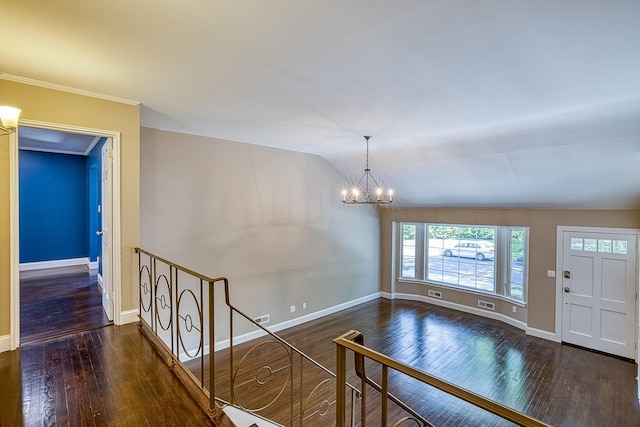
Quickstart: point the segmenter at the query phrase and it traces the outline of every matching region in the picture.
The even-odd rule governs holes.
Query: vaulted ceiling
[[[521,0],[424,0],[280,1],[202,0],[70,1],[3,0],[0,33],[0,77],[24,82],[33,80],[140,102],[142,126],[282,148],[321,155],[347,176],[358,177],[364,167],[364,135],[371,135],[370,164],[375,177],[395,187],[399,206],[529,207],[614,209],[640,207],[640,3],[636,0]]]

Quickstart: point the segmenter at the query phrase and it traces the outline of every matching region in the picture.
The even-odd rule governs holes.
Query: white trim
[[[423,285],[428,286],[465,293],[478,297],[482,297],[498,299],[523,308],[527,308],[527,303],[523,301],[515,299],[509,296],[488,291],[481,291],[462,287],[444,283],[440,283],[415,279],[400,278],[396,278],[398,283],[406,283]]]
[[[563,301],[562,292],[562,272],[564,245],[564,234],[566,227],[562,226],[557,226],[556,237],[556,256],[555,277],[556,275],[555,284],[555,324],[554,326],[556,335],[559,342],[562,342],[562,318],[563,314],[562,299]]]
[[[85,153],[81,152],[66,150],[55,149],[35,147],[20,147],[19,149],[22,151],[43,152],[46,153],[59,154],[72,155],[86,157]]]
[[[112,204],[113,218],[112,228],[109,232],[114,254],[112,261],[112,281],[114,289],[114,324],[120,325],[124,319],[131,322],[128,312],[121,313],[122,276],[121,271],[122,256],[121,239],[121,179],[120,175],[121,155],[121,133],[117,131],[100,129],[23,119],[22,118],[20,125],[25,126],[91,135],[112,138],[113,144],[113,183],[114,195]],[[19,274],[19,211],[18,188],[19,184],[18,145],[18,132],[10,134],[10,213],[10,289],[11,300],[10,315],[10,325],[11,345],[13,350],[19,346],[20,334],[20,306],[19,289],[20,285]],[[6,78],[5,74],[0,74],[0,78]]]
[[[276,332],[303,324],[307,322],[321,318],[369,301],[374,300],[380,297],[380,293],[379,292],[363,297],[331,307],[274,325],[267,329],[271,332]],[[234,344],[240,344],[254,339],[266,334],[261,330],[257,330],[235,337],[234,338]],[[221,350],[229,347],[229,339],[216,342],[215,347],[215,351]]]
[[[110,101],[136,106],[140,105],[141,102],[98,93],[66,86],[29,78],[4,73],[0,73],[0,79],[45,88],[63,92],[75,94]]]
[[[312,313],[274,325],[266,329],[274,333],[278,332],[282,330],[301,325],[310,321],[318,319],[338,312],[379,298],[382,294],[378,292],[373,294],[350,301]],[[266,332],[260,329],[259,329],[234,337],[234,345],[241,344],[266,335]],[[214,347],[216,352],[230,347],[230,343],[229,338],[216,342]],[[191,359],[184,351],[179,354],[179,360],[184,362]],[[204,355],[209,354],[210,345],[206,345],[203,350]],[[195,354],[196,349],[190,349],[189,353]]]
[[[9,209],[10,222],[9,239],[10,245],[9,252],[10,306],[10,349],[13,350],[19,347],[20,341],[20,296],[19,251],[19,156],[18,145],[19,147],[18,131],[13,133],[9,137],[10,144],[9,149],[10,166],[9,177],[10,206]]]
[[[529,327],[526,323],[502,314],[479,309],[438,299],[410,294],[392,294],[381,291],[380,296],[389,299],[402,299],[415,300],[449,308],[498,320],[523,330],[529,335],[555,342],[560,342],[560,338],[555,333],[535,328]]]
[[[558,334],[551,332],[535,328],[527,327],[526,331],[527,335],[544,339],[560,343],[561,341],[560,337]]]
[[[443,300],[420,295],[401,293],[395,293],[392,299],[398,299],[424,302],[448,308],[497,320],[525,331],[527,330],[527,325],[526,323],[510,317],[503,314],[471,307],[464,305]],[[389,294],[385,293],[380,296],[382,296],[389,299]]]
[[[19,271],[27,271],[44,269],[65,267],[78,266],[82,265],[89,267],[91,263],[90,262],[88,257],[81,258],[77,258],[56,260],[35,262],[23,263],[19,263]]]
[[[0,353],[8,351],[13,350],[11,340],[12,342],[11,335],[2,335],[4,336],[0,336]]]
[[[121,323],[118,324],[121,325],[137,322],[140,320],[139,317],[139,310],[137,309],[133,309],[131,310],[127,310],[120,313],[119,316]]]
[[[109,237],[112,244],[111,275],[111,280],[113,288],[113,298],[114,324],[119,325],[130,322],[123,322],[121,311],[122,311],[122,259],[123,253],[121,239],[121,156],[121,136],[120,131],[107,136],[112,138],[112,182],[111,184],[113,191],[111,211],[113,213],[112,218],[112,229]]]

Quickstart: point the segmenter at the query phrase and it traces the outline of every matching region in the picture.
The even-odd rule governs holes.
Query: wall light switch
[[[556,273],[555,270],[547,270],[547,277],[554,278],[556,277]]]
[[[294,313],[296,311],[296,307],[297,306],[293,305],[291,306],[290,307],[290,313]]]

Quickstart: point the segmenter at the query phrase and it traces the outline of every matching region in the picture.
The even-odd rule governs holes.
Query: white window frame
[[[398,237],[397,246],[399,255],[396,260],[397,270],[399,274],[397,280],[403,282],[416,282],[445,287],[481,295],[489,295],[504,299],[519,305],[526,306],[528,283],[528,259],[529,227],[515,226],[485,225],[469,224],[424,223],[411,221],[398,223]],[[462,285],[431,280],[427,279],[428,257],[428,240],[427,233],[428,227],[437,225],[460,227],[484,227],[495,228],[494,286],[495,291],[483,290]],[[511,245],[511,233],[515,230],[524,231],[523,260],[522,300],[511,296],[511,277],[512,273],[510,258],[512,250]],[[415,278],[403,277],[403,244],[404,240],[403,225],[416,225],[415,262]]]

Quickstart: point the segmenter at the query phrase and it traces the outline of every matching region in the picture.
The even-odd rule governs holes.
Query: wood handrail
[[[551,427],[550,425],[499,403],[440,379],[408,365],[355,342],[363,336],[360,332],[352,330],[333,340],[337,346],[348,349],[356,353],[418,380],[422,382],[437,388],[453,396],[470,403],[475,406],[497,415],[505,419],[521,426],[530,427]],[[346,373],[342,372],[345,368],[345,366],[338,366],[338,378],[344,378]],[[339,363],[343,362],[339,358]]]
[[[195,277],[206,282],[211,283],[226,280],[226,279],[222,277],[214,278],[209,277],[196,272],[188,268],[175,263],[161,257],[138,247],[134,248],[136,253],[142,253],[156,260],[182,271],[183,272]]]

